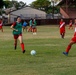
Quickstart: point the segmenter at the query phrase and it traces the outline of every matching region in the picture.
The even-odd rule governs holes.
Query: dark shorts
[[[18,39],[19,36],[22,36],[22,34],[18,34],[20,35],[14,35],[14,39]]]

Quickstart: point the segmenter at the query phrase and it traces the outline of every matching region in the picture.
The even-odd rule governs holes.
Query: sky
[[[16,0],[18,1],[22,1],[26,3],[28,5],[34,1],[37,1],[35,0]]]

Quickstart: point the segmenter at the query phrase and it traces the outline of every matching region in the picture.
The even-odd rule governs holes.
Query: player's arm
[[[13,30],[18,31],[18,30],[13,27],[17,24],[15,23],[13,23],[10,28]]]

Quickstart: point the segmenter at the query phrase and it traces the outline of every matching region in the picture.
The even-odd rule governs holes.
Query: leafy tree
[[[37,1],[32,2],[31,6],[37,9],[43,10],[47,12],[49,5],[51,4],[49,0],[35,0]]]
[[[27,4],[23,2],[22,1],[18,2],[16,2],[18,1],[13,1],[13,3],[16,8],[17,9],[22,8]]]
[[[11,1],[7,0],[8,1],[4,1],[4,4],[6,8],[9,8],[13,6],[13,3]]]
[[[4,1],[2,0],[0,0],[0,8],[2,8],[4,4]]]
[[[23,7],[27,4],[25,3],[21,1],[20,0],[19,5],[21,7]]]
[[[11,0],[5,0],[4,3],[4,4],[6,8],[10,8],[14,6],[14,7],[18,9],[19,8],[21,8],[27,4],[21,1],[19,2],[15,0],[9,1]]]
[[[2,0],[0,0],[0,16],[2,14],[2,10],[4,3],[4,1]]]
[[[49,13],[53,13],[53,8],[51,5],[51,1],[47,0],[37,0],[33,2],[32,2],[31,6],[37,9],[39,9],[44,11],[49,14]],[[54,13],[58,13],[59,10],[58,7],[54,7],[54,11],[56,11]],[[53,1],[58,2],[60,0],[55,0]]]

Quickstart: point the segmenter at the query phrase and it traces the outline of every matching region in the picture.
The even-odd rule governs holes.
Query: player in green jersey
[[[18,16],[17,19],[18,20],[11,25],[11,29],[13,30],[14,40],[15,41],[14,46],[15,50],[17,47],[17,39],[19,39],[22,50],[23,53],[25,53],[24,45],[23,41],[22,32],[22,25],[21,18],[22,17]]]
[[[33,35],[36,35],[37,29],[36,24],[37,26],[37,23],[34,17],[33,22],[32,29]]]

